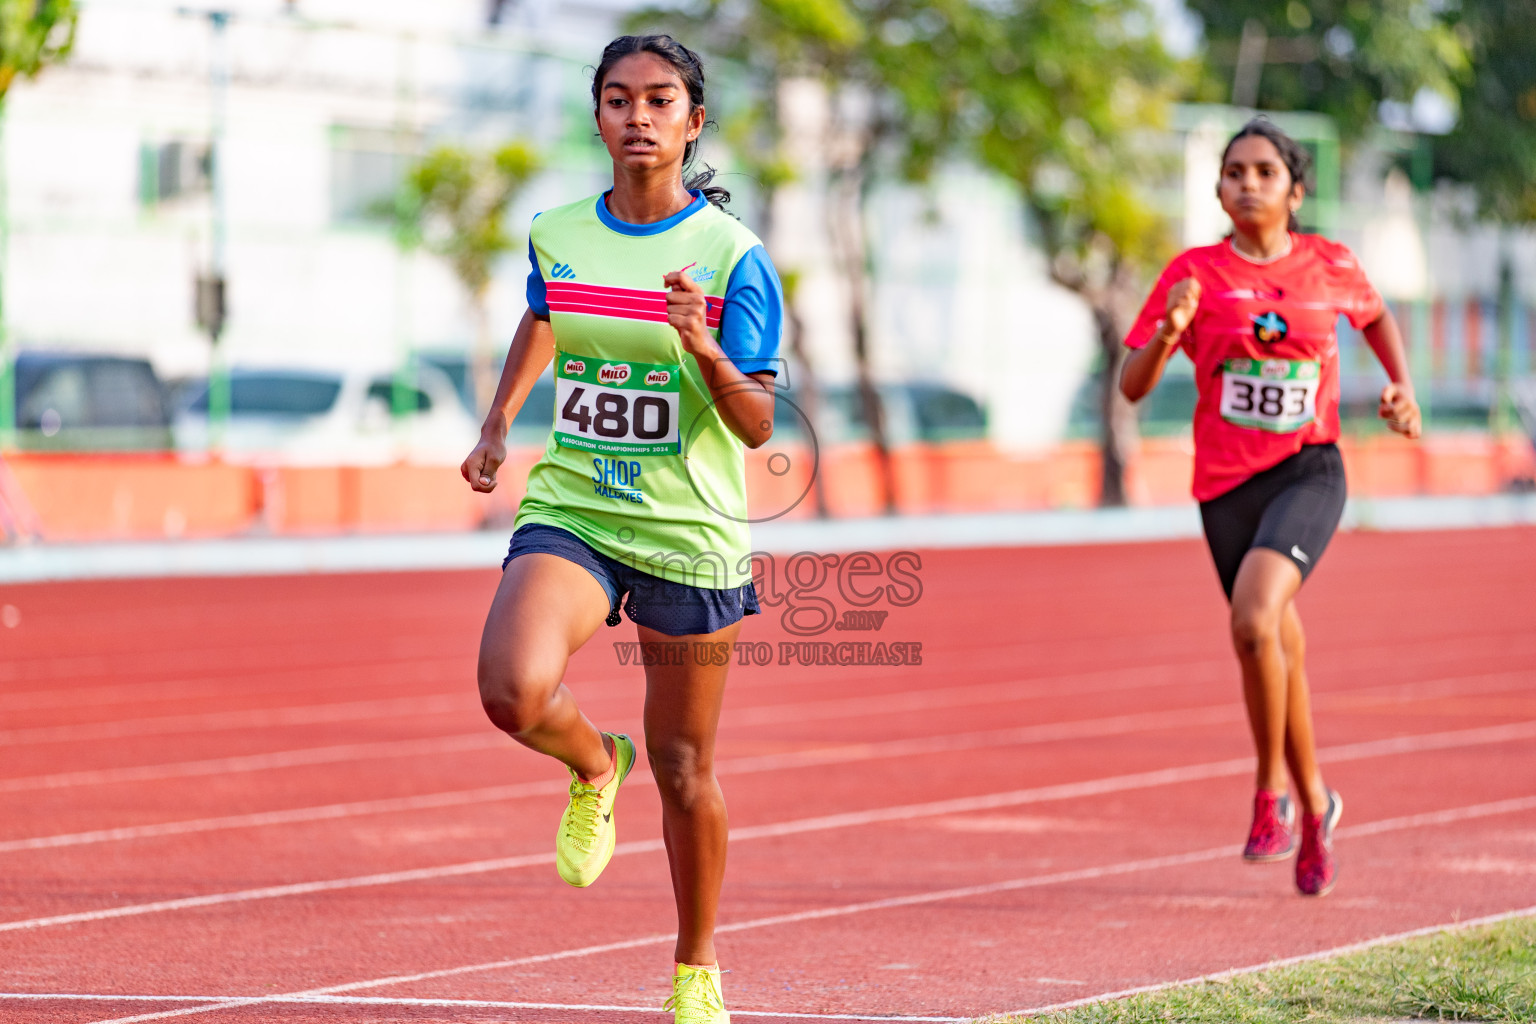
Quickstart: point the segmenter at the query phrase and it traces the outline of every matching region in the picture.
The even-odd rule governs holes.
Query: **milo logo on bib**
[[[562,446],[613,455],[679,454],[680,450],[680,366],[604,361],[589,356],[563,355],[557,362],[554,438]]]
[[[1232,358],[1223,362],[1220,415],[1228,422],[1238,426],[1278,433],[1294,432],[1314,421],[1316,414],[1316,401],[1320,383],[1320,367],[1317,361],[1301,360]]]

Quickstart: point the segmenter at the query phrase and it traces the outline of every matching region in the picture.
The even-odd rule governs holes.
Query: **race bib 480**
[[[1234,425],[1280,433],[1291,433],[1313,422],[1316,415],[1316,401],[1320,383],[1320,369],[1318,361],[1235,358],[1223,362],[1220,416]]]
[[[676,454],[680,451],[679,432],[680,366],[616,361],[572,354],[557,353],[554,437],[559,445],[610,454]]]

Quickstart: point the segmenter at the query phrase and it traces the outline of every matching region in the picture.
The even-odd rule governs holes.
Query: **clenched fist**
[[[667,309],[668,323],[677,331],[685,351],[695,355],[708,354],[712,339],[709,334],[706,319],[707,305],[705,293],[687,273],[685,269],[664,275],[664,283],[669,290],[667,296]]]
[[[1184,333],[1192,321],[1198,309],[1201,293],[1201,286],[1197,278],[1189,277],[1174,284],[1168,293],[1165,320],[1166,333],[1171,337],[1176,338]]]
[[[461,465],[461,473],[473,490],[484,493],[489,493],[495,489],[497,471],[506,458],[506,448],[504,442],[491,438],[483,437]]]
[[[1421,411],[1410,384],[1388,383],[1381,393],[1378,412],[1379,417],[1386,421],[1390,429],[1412,439],[1416,439],[1421,435],[1422,423]]]

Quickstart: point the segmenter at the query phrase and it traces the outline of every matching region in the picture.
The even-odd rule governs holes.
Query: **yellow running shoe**
[[[672,996],[664,1003],[663,1010],[675,1010],[675,1024],[730,1024],[730,1016],[724,1005],[720,985],[720,971],[718,967],[699,968],[680,963],[675,966]]]
[[[583,780],[571,769],[570,801],[562,817],[557,835],[557,869],[561,877],[573,886],[587,887],[597,879],[610,860],[616,846],[616,831],[613,821],[614,802],[619,788],[634,764],[636,753],[632,740],[626,734],[604,734],[614,742],[614,774],[602,789]]]

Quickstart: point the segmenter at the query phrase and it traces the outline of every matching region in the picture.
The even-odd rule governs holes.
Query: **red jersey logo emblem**
[[[1276,312],[1269,311],[1259,315],[1250,315],[1253,326],[1254,336],[1261,344],[1272,345],[1284,339],[1288,332],[1288,322]]]

